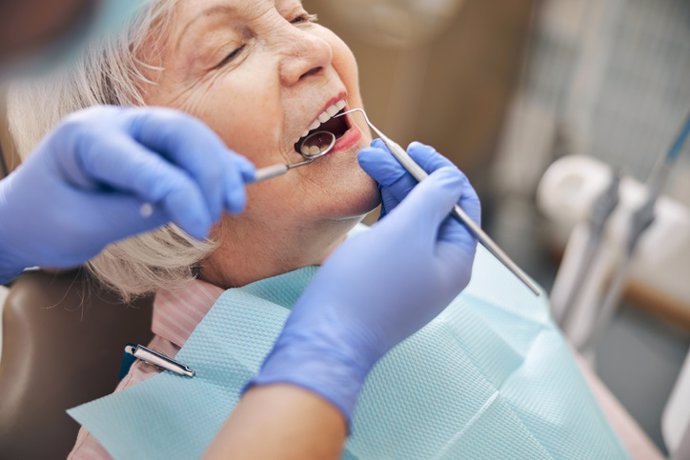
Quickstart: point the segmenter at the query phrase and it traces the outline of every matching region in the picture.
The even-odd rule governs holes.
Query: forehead
[[[171,32],[179,38],[191,31],[197,34],[206,30],[210,32],[214,25],[227,25],[227,21],[247,21],[260,16],[275,8],[282,12],[301,6],[301,0],[177,0]]]
[[[293,5],[301,5],[301,0],[177,0],[176,11],[179,18],[188,20],[197,17],[211,17],[215,15],[240,15],[275,7],[281,9]]]

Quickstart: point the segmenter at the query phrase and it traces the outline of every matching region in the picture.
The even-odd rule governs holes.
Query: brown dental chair
[[[80,270],[64,274],[26,273],[13,283],[3,311],[2,356],[0,360],[0,459],[52,459],[65,458],[73,446],[79,427],[64,411],[69,408],[111,393],[117,384],[123,349],[128,342],[147,343],[151,338],[151,299],[142,299],[130,305],[124,305],[111,293],[100,288]]]
[[[64,411],[69,408],[110,393],[116,387],[124,347],[128,342],[147,343],[151,338],[151,299],[141,299],[131,305],[122,304],[113,293],[103,290],[81,270],[68,273],[52,274],[37,272],[24,274],[12,284],[4,308],[2,322],[2,353],[0,357],[0,459],[64,459],[73,446],[79,427]],[[2,91],[0,91],[0,180],[20,163],[7,130]]]

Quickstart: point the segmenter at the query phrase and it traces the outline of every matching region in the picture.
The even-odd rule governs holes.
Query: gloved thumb
[[[358,160],[361,168],[382,187],[388,187],[392,185],[405,175],[406,171],[389,151],[383,149],[378,147],[369,147],[360,151],[358,155]]]
[[[422,226],[424,230],[430,230],[435,240],[440,226],[449,215],[453,207],[460,199],[463,193],[465,177],[456,167],[444,167],[435,171],[413,189],[407,196],[386,218],[387,225],[404,226],[404,228],[418,228]]]

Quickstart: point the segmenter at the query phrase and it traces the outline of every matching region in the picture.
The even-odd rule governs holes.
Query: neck
[[[236,218],[227,217],[213,235],[219,245],[218,249],[202,263],[201,279],[225,289],[242,286],[263,279],[312,265],[320,265],[330,253],[346,239],[348,233],[362,218],[356,218],[322,222],[310,228],[294,227],[288,230],[275,223],[268,225],[247,225],[246,221],[240,223]]]

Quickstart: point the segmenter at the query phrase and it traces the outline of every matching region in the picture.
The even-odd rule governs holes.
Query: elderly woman
[[[152,349],[174,357],[225,290],[323,262],[332,253],[358,248],[341,244],[366,213],[379,204],[381,197],[377,184],[362,168],[375,177],[383,195],[384,215],[397,205],[402,196],[414,185],[393,160],[373,174],[366,159],[385,152],[366,150],[360,154],[361,169],[356,154],[372,142],[363,120],[351,117],[333,118],[339,111],[362,106],[355,59],[345,44],[304,9],[299,0],[152,0],[144,3],[124,35],[92,45],[76,62],[76,67],[50,79],[12,92],[9,107],[11,127],[18,149],[25,156],[58,121],[73,111],[99,105],[170,107],[196,116],[216,132],[228,147],[241,153],[258,166],[300,160],[299,142],[314,130],[330,130],[338,139],[332,154],[279,180],[248,187],[248,208],[239,216],[224,215],[206,242],[199,242],[174,226],[112,245],[88,264],[95,275],[125,298],[155,292]],[[216,444],[214,453],[226,454],[250,439],[260,450],[262,439],[250,430],[259,422],[269,432],[281,423],[268,424],[248,408],[278,413],[285,405],[284,397],[256,399],[263,386],[292,381],[281,367],[269,362],[282,352],[281,339],[255,383],[225,428],[229,435]],[[454,266],[454,286],[461,288],[468,283],[475,242],[454,222],[441,223],[451,203],[443,213],[435,210],[419,221],[438,220],[430,238],[446,245],[453,238],[462,240],[448,256],[463,263]],[[341,411],[347,419],[352,412],[353,395],[343,399],[326,392],[321,395],[335,406],[314,419],[324,429],[310,441],[343,440],[346,427],[334,412]],[[449,278],[446,268],[418,265],[418,283],[398,287],[400,298],[445,305],[453,298],[448,288],[434,299],[418,298],[423,281]],[[108,452],[83,428],[70,458],[108,458]],[[123,390],[158,374],[156,368],[137,362],[115,391]],[[430,148],[415,144],[409,151],[433,170],[450,164]],[[293,388],[287,394],[306,414],[318,403]],[[478,202],[471,189],[463,192],[463,206],[478,220]],[[401,340],[402,336],[388,344],[378,344],[378,354],[365,365],[365,375],[379,356]],[[337,268],[367,271],[362,267],[327,265],[322,270]],[[459,190],[464,187],[448,177],[447,186]],[[348,297],[346,286],[334,289],[338,296]],[[439,313],[432,308],[426,321]],[[390,242],[393,248],[409,241]],[[419,327],[406,327],[408,336]],[[169,130],[175,130],[173,111]],[[357,314],[367,315],[365,304]],[[358,333],[356,320],[350,332]],[[405,321],[405,313],[394,321]],[[373,303],[383,300],[374,294]],[[416,223],[404,222],[415,230]],[[154,133],[165,140],[165,133]],[[398,265],[410,265],[406,259]],[[299,426],[299,419],[289,420]]]
[[[346,237],[350,230],[381,201],[376,183],[358,166],[356,153],[372,141],[361,120],[331,118],[339,111],[362,106],[355,59],[347,46],[330,31],[318,25],[297,0],[251,2],[227,0],[189,1],[164,0],[145,2],[123,36],[92,45],[65,73],[12,91],[10,106],[11,127],[19,152],[25,157],[63,117],[80,109],[100,105],[171,107],[195,116],[214,130],[225,144],[260,166],[299,160],[298,141],[317,128],[331,131],[339,138],[331,155],[278,180],[249,188],[247,208],[241,216],[225,215],[214,228],[209,242],[200,242],[174,226],[112,245],[90,262],[89,267],[98,278],[126,298],[156,291],[152,329],[155,335],[150,347],[173,357],[224,290],[306,266],[320,264]],[[71,458],[104,458],[108,455],[94,438],[82,429]],[[137,362],[117,389],[122,390],[159,372],[153,367]],[[344,436],[344,424],[336,422],[336,438]],[[465,266],[471,265],[473,248],[462,259]],[[113,108],[99,108],[105,121]],[[170,112],[170,130],[176,129],[175,114]],[[469,272],[457,278],[463,286],[469,278]],[[470,196],[476,217],[476,197]],[[164,140],[166,133],[153,133]],[[133,183],[147,178],[132,177]],[[304,401],[298,393],[292,399]]]
[[[156,2],[131,28],[129,37],[80,62],[77,70],[31,94],[42,108],[38,117],[26,93],[15,93],[15,103],[10,103],[12,130],[19,152],[27,153],[58,120],[77,109],[99,104],[171,106],[198,117],[216,132],[228,146],[261,166],[301,159],[294,145],[334,107],[362,107],[355,59],[345,44],[329,31],[313,23],[315,18],[307,13],[298,1],[264,2],[194,2],[169,0]],[[214,245],[199,244],[173,228],[113,247],[90,264],[99,277],[125,296],[144,294],[162,287],[175,287],[199,271],[204,279],[224,289],[321,261],[378,201],[376,185],[358,165],[355,153],[372,140],[356,119],[347,121],[353,127],[335,126],[341,139],[330,157],[278,180],[251,188],[248,208],[240,219],[225,219],[213,232]]]

